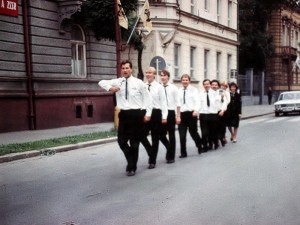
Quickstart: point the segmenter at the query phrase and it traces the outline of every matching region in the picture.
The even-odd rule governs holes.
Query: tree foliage
[[[115,0],[88,0],[84,2],[82,7],[81,18],[86,27],[92,30],[98,40],[103,39],[112,41],[116,41],[115,25],[116,21],[115,8]],[[121,33],[122,39],[127,41],[136,20],[135,14],[137,7],[138,0],[122,0],[121,3],[129,22],[129,29],[127,30],[121,27]],[[144,48],[140,35],[134,30],[132,38],[130,43],[134,45],[137,50]]]
[[[239,62],[239,66],[240,72],[244,72],[245,68],[253,68],[256,70],[264,70],[266,65],[266,59],[274,54],[273,37],[266,31],[267,24],[271,18],[271,12],[282,7],[297,8],[297,0],[241,0],[239,2],[239,27],[240,35]]]
[[[271,35],[266,31],[267,22],[269,21],[271,14],[272,9],[279,6],[279,1],[269,0],[264,1],[258,0],[239,0],[239,21],[240,37],[239,60],[239,68],[242,73],[246,68],[253,68],[256,70],[264,70],[266,63],[266,59],[273,54],[274,48],[272,43],[273,39]]]

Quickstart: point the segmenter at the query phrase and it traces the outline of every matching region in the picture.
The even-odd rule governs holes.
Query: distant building
[[[146,32],[141,21],[138,24],[137,29],[141,31],[144,38],[143,40],[146,46],[143,52],[142,61],[142,65],[144,72],[147,67],[151,65],[160,70],[165,66],[171,73],[172,82],[178,83],[182,74],[186,73],[191,75],[194,85],[202,87],[202,82],[204,78],[224,80],[229,81],[236,78],[238,46],[237,9],[238,10],[237,0],[168,0],[149,0],[150,6],[150,18],[152,22],[153,29],[151,33]],[[138,61],[136,51],[127,48],[122,54],[124,57],[129,55],[134,62]],[[139,13],[141,12],[145,1],[140,1]]]
[[[268,31],[273,37],[273,41],[275,48],[275,54],[267,60],[266,77],[266,86],[271,87],[277,94],[282,91],[295,90],[300,90],[300,70],[295,63],[298,55],[299,57],[300,25],[300,11],[299,7],[292,7],[287,4],[286,6],[272,12],[271,20],[268,25]]]
[[[41,1],[25,0],[12,0],[6,5],[7,1],[0,1],[0,103],[0,132],[36,129],[42,129],[85,124],[90,124],[109,121],[113,121],[114,108],[112,95],[100,90],[97,83],[100,79],[109,78],[116,75],[116,49],[114,43],[96,40],[93,33],[81,26],[80,22],[73,19],[72,15],[81,9],[82,0],[45,0]]]

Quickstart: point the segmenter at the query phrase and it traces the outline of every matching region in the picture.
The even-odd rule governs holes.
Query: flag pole
[[[138,22],[140,18],[140,15],[139,15],[132,30],[130,35],[126,44],[127,47],[129,43],[133,34],[133,32],[134,32]]]
[[[121,72],[120,63],[120,55],[121,49],[120,42],[121,44],[120,38],[121,40],[121,35],[119,23],[118,13],[118,0],[115,0],[115,30],[116,48],[116,60],[117,68],[116,66],[117,73],[117,77],[120,77]]]

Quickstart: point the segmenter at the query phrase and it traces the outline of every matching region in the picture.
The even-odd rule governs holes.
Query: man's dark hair
[[[209,81],[210,85],[211,83],[212,82],[208,79],[204,79],[202,83],[204,85],[205,82],[208,81]]]
[[[166,76],[170,77],[170,72],[168,70],[164,69],[160,72],[163,73],[164,75],[168,75]]]
[[[191,79],[189,75],[188,74],[184,74],[181,76],[181,80],[184,78],[188,78],[190,82]]]
[[[124,60],[121,62],[121,66],[123,66],[123,65],[128,63],[129,64],[131,69],[132,69],[132,62],[129,60]]]
[[[217,80],[215,79],[211,81],[211,85],[213,83],[217,83],[219,88],[220,86],[220,82]]]

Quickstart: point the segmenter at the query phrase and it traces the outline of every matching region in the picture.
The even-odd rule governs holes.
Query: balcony
[[[297,48],[286,46],[282,46],[281,49],[281,55],[283,59],[288,59],[290,55],[291,59],[291,60],[295,60],[297,57]]]

